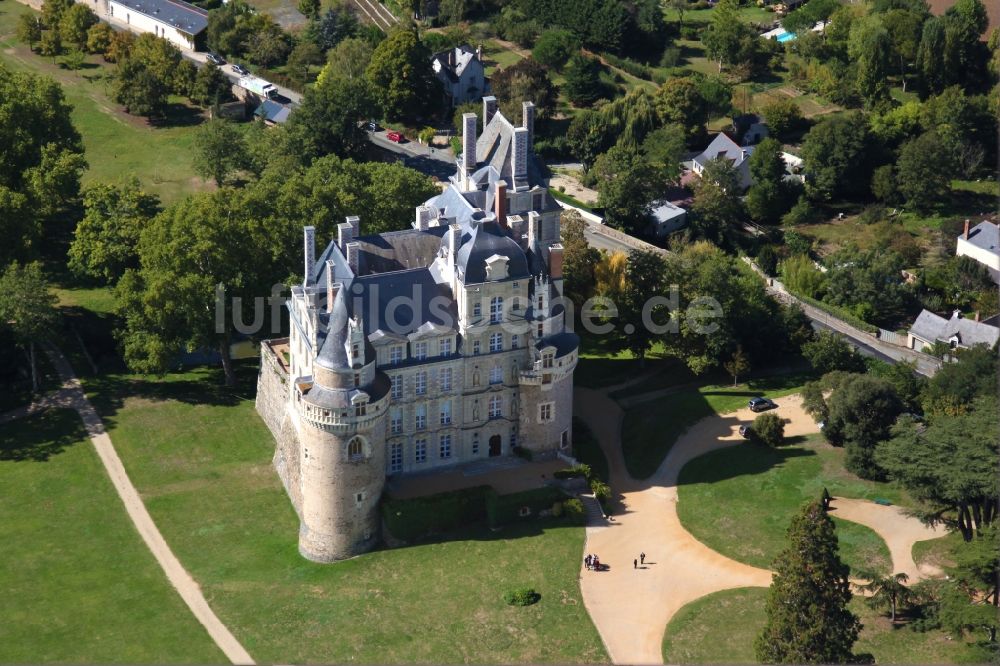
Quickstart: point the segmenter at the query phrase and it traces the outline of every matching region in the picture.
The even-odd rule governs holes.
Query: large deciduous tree
[[[374,116],[377,106],[374,101],[369,83],[364,79],[351,79],[334,76],[325,79],[307,91],[300,107],[291,114],[287,127],[291,141],[296,146],[297,152],[305,162],[326,155],[334,154],[343,157],[361,155],[367,145],[367,135],[360,123]]]
[[[414,120],[432,112],[440,105],[442,98],[440,84],[429,65],[431,55],[429,50],[420,40],[415,30],[397,28],[375,48],[365,73],[366,78],[371,82],[374,94],[386,118]]]
[[[650,299],[663,293],[666,283],[666,267],[661,255],[651,251],[634,250],[629,253],[625,271],[624,290],[618,303],[619,323],[615,326],[614,337],[615,346],[620,349],[626,349],[639,359],[640,368],[644,366],[646,354],[658,338],[655,328],[664,325],[670,316],[663,305],[657,306]]]
[[[36,263],[21,265],[16,263],[10,264],[0,276],[0,327],[9,328],[21,345],[25,347],[28,353],[33,392],[38,392],[39,386],[36,358],[36,342],[43,340],[51,333],[58,321],[58,315],[55,309],[57,298],[51,293],[40,264]]]
[[[863,372],[865,368],[864,359],[844,337],[832,331],[821,330],[816,332],[812,340],[802,345],[802,353],[816,371],[823,374],[837,370],[851,372]]]
[[[896,170],[896,184],[900,193],[905,199],[908,206],[919,211],[926,211],[935,203],[946,197],[950,189],[954,163],[947,147],[936,132],[930,131],[905,143],[900,152]]]
[[[561,242],[564,248],[563,275],[566,295],[579,307],[593,294],[596,288],[595,268],[600,260],[600,252],[588,244],[585,235],[587,223],[579,213],[574,210],[563,212],[561,219]]]
[[[665,183],[657,179],[655,171],[633,146],[616,145],[598,158],[593,170],[598,180],[599,205],[604,207],[607,221],[610,225],[633,234],[643,234],[650,222],[649,213],[652,201],[663,191]]]
[[[722,246],[729,246],[734,232],[745,219],[745,209],[741,199],[742,189],[738,174],[730,162],[723,159],[713,159],[705,167],[700,177],[694,185],[695,195],[691,210],[692,214],[691,228],[701,238]]]
[[[758,222],[772,224],[779,222],[782,215],[788,211],[795,201],[798,192],[791,182],[785,179],[786,167],[782,153],[782,145],[776,140],[769,137],[761,141],[755,148],[749,159],[749,167],[752,180],[752,184],[746,198],[746,206],[751,218]]]
[[[863,195],[869,187],[878,147],[870,133],[866,119],[861,113],[852,113],[823,119],[807,133],[801,150],[807,177],[806,190],[813,198],[820,200],[830,200],[837,197]]]
[[[767,621],[762,632],[755,641],[755,654],[762,663],[785,664],[814,663],[851,663],[853,659],[852,649],[861,629],[861,622],[847,607],[852,597],[848,577],[850,568],[840,560],[838,541],[833,523],[819,501],[808,503],[793,519],[788,531],[788,547],[777,556],[773,566],[775,573],[766,604]]]
[[[244,167],[247,162],[247,153],[243,135],[237,127],[227,120],[216,118],[204,123],[197,131],[194,137],[193,165],[196,172],[204,178],[212,178],[217,186],[221,187],[229,176]]]
[[[555,88],[545,68],[531,57],[495,72],[490,81],[491,92],[497,99],[502,113],[515,124],[520,121],[523,101],[531,101],[536,105],[536,118],[543,118],[551,114],[554,109],[557,96]]]
[[[891,430],[903,408],[903,404],[891,383],[884,379],[867,375],[850,375],[831,394],[827,400],[828,414],[823,432],[829,442],[846,447],[845,468],[863,478],[870,479],[882,479],[886,474],[876,459],[876,447],[889,438]]]

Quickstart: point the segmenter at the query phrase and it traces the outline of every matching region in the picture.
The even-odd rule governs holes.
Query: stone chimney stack
[[[360,216],[346,216],[346,222],[352,225],[353,232],[353,237],[357,239],[360,235]]]
[[[528,151],[533,152],[535,114],[535,105],[529,101],[522,102],[522,127],[528,130]]]
[[[477,46],[476,51],[476,57],[481,63],[482,61],[483,49],[482,44],[481,44]]]
[[[461,235],[461,228],[459,224],[455,223],[448,226],[448,264],[453,268],[455,263],[457,254],[459,247]]]
[[[507,184],[502,180],[498,180],[496,187],[494,201],[494,209],[496,218],[501,227],[505,229],[508,229],[507,218]]]
[[[529,247],[533,240],[538,240],[541,229],[541,215],[535,211],[529,211],[528,216],[528,243]]]
[[[315,260],[315,226],[306,226],[304,229],[304,275],[303,286],[308,286],[310,277]]]
[[[968,240],[969,239],[970,227],[970,221],[971,220],[967,219],[964,222],[964,230],[963,235],[964,239]]]
[[[495,96],[485,96],[483,99],[483,122],[484,130],[497,111],[497,101]]]
[[[550,278],[554,280],[562,278],[564,248],[561,244],[557,243],[549,247],[549,272]]]
[[[347,261],[352,271],[356,276],[359,275],[359,265],[360,243],[353,241],[347,244]]]
[[[520,127],[514,129],[513,134],[512,170],[516,188],[520,185],[526,185],[528,170],[528,136],[529,132],[526,128]]]
[[[462,166],[463,178],[467,184],[468,179],[474,171],[477,163],[476,148],[476,131],[477,119],[475,114],[471,113],[463,114],[462,159]]]
[[[348,221],[343,223],[338,224],[338,245],[342,252],[346,254],[347,244],[353,241],[355,237],[353,225]]]
[[[334,279],[334,265],[333,261],[329,260],[326,263],[326,289],[327,293],[326,310],[327,313],[331,313],[333,309],[333,305],[335,296]]]
[[[426,231],[429,225],[429,222],[432,216],[432,212],[431,208],[425,205],[416,206],[415,228],[421,231]]]

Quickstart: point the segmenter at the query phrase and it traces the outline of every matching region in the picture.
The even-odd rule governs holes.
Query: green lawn
[[[0,487],[5,495],[0,505],[0,543],[5,544],[0,576],[3,601],[0,605],[0,663],[222,663],[225,659],[170,584],[132,526],[74,411],[54,410],[0,426]]]
[[[864,481],[843,469],[844,451],[827,445],[816,435],[794,444],[777,449],[748,444],[715,451],[692,460],[680,471],[678,511],[682,524],[698,539],[710,547],[741,562],[767,568],[786,544],[785,536],[790,521],[805,502],[820,498],[824,486],[832,495],[866,499],[885,498],[896,504],[910,505],[909,497],[891,484]],[[889,573],[891,561],[885,542],[867,527],[837,519],[833,510],[843,558],[856,571],[867,568]]]
[[[809,377],[794,374],[756,379],[738,386],[709,385],[697,388],[684,389],[655,400],[639,404],[626,411],[622,429],[623,450],[628,471],[635,478],[647,478],[655,472],[678,437],[699,420],[710,415],[731,412],[745,406],[750,397],[765,394],[773,398],[797,392]]]
[[[954,549],[961,546],[963,542],[960,532],[954,531],[941,538],[916,542],[912,550],[912,556],[917,564],[928,564],[941,568],[954,567]]]
[[[75,72],[61,69],[52,58],[43,57],[32,53],[14,37],[18,15],[33,11],[18,2],[0,2],[0,62],[13,69],[49,76],[61,84],[67,101],[73,105],[72,119],[82,138],[89,167],[83,178],[84,185],[96,182],[113,182],[125,176],[136,176],[147,190],[158,195],[166,204],[205,187],[205,182],[194,173],[191,160],[194,129],[200,118],[200,112],[182,105],[174,98],[174,108],[180,116],[175,126],[152,127],[143,119],[125,114],[109,97],[111,65],[104,64],[98,56],[88,56],[85,68]]]
[[[274,444],[270,434],[254,411],[252,398],[256,367],[241,365],[241,389],[233,392],[220,387],[218,370],[201,368],[159,379],[130,376],[109,376],[86,383],[133,480],[167,541],[201,586],[214,609],[258,662],[469,663],[550,662],[603,662],[608,658],[582,603],[577,580],[585,530],[555,522],[530,522],[496,531],[472,529],[442,541],[369,554],[339,564],[319,565],[304,560],[297,552],[298,521],[271,465]],[[538,604],[525,608],[508,607],[501,598],[505,590],[531,585],[543,596]]]
[[[687,605],[678,612],[667,626],[663,643],[663,656],[666,663],[757,663],[752,644],[766,622],[765,605],[768,592],[767,588],[740,588],[722,591],[703,597]],[[986,656],[974,646],[961,641],[953,641],[942,631],[917,632],[900,623],[893,627],[889,619],[870,609],[861,598],[856,597],[851,603],[851,610],[859,616],[864,626],[854,648],[855,654],[871,653],[879,664],[975,663],[985,661]]]

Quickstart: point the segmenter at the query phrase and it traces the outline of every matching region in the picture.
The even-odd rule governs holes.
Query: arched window
[[[348,459],[353,461],[362,459],[364,455],[364,447],[363,440],[359,437],[353,437],[348,444]]]

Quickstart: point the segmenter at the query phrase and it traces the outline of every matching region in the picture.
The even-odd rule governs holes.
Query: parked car
[[[246,76],[250,74],[249,70],[245,67],[239,64],[233,64],[232,67],[233,72],[241,76]]]
[[[226,65],[226,61],[219,55],[213,52],[208,52],[206,55],[206,60],[218,66]]]
[[[772,400],[762,397],[754,397],[749,402],[749,407],[752,412],[758,412],[776,408],[777,406]]]
[[[739,428],[739,435],[745,439],[750,439],[752,435],[752,431],[751,426],[747,425],[740,425]]]
[[[401,133],[396,131],[391,130],[386,133],[386,137],[391,141],[398,143],[402,143],[405,140]]]
[[[367,130],[371,132],[377,132],[382,129],[376,121],[372,120],[367,123]]]

